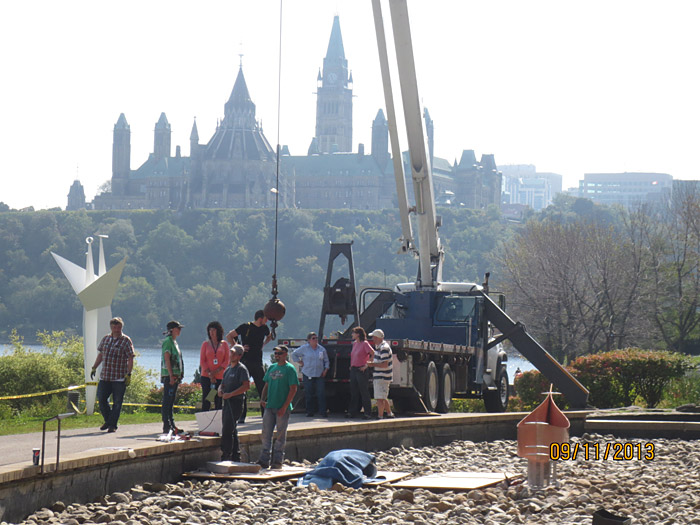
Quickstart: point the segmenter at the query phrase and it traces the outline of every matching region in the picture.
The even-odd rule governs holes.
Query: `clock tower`
[[[316,139],[320,153],[341,152],[352,152],[352,75],[349,71],[345,56],[338,15],[334,19],[329,43],[326,56],[323,61],[323,70],[319,72],[317,90]]]

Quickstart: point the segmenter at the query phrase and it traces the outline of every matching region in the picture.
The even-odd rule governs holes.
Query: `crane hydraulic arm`
[[[439,220],[436,211],[431,169],[426,138],[425,126],[420,104],[407,5],[406,0],[389,0],[394,43],[409,151],[409,163],[415,198],[415,207],[409,208],[394,105],[381,0],[372,0],[374,18],[390,136],[402,228],[401,251],[411,251],[419,255],[419,271],[415,288],[435,288],[442,279],[442,265],[444,254],[438,234]],[[411,212],[416,213],[418,232],[418,247],[414,246],[410,217]]]

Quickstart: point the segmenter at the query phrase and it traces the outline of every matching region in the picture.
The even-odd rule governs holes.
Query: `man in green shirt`
[[[169,321],[164,335],[167,335],[162,344],[162,359],[161,372],[163,387],[162,416],[163,428],[163,433],[167,434],[171,432],[175,434],[183,432],[175,426],[173,413],[173,407],[178,386],[182,380],[184,373],[183,357],[176,340],[184,326],[177,321]]]
[[[258,464],[265,468],[281,469],[283,463],[289,417],[293,408],[292,401],[297,391],[299,382],[296,368],[288,360],[288,349],[284,344],[274,348],[274,358],[276,362],[267,371],[263,379],[265,383],[261,396],[261,407],[265,408],[263,417],[262,438],[262,447]],[[273,450],[272,437],[276,426],[277,433]]]

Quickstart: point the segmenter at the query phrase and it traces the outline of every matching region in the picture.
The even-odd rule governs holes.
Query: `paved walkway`
[[[108,433],[97,428],[89,428],[62,430],[60,442],[60,457],[75,453],[113,449],[126,449],[149,443],[155,443],[162,430],[162,422],[143,424],[121,425],[115,433]],[[42,432],[0,436],[0,466],[14,465],[21,466],[31,466],[32,448],[41,448]],[[308,418],[303,413],[291,415],[289,429],[302,428],[310,424],[317,424],[329,421],[329,419]],[[46,449],[45,464],[56,462],[57,432],[54,430],[46,433]],[[248,416],[244,425],[239,426],[239,434],[260,433],[262,420],[260,416]],[[176,422],[179,428],[196,433],[199,429],[195,420]],[[330,419],[334,423],[348,421],[338,415]]]

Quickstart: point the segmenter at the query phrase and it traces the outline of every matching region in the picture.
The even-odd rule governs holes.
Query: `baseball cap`
[[[385,335],[383,331],[380,329],[375,329],[374,331],[369,334],[368,333],[369,337],[378,337],[384,339]]]
[[[175,328],[182,328],[185,326],[180,323],[177,321],[173,320],[169,322],[168,322],[166,326],[166,332],[163,332],[163,334],[166,334],[171,330]]]

